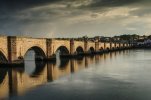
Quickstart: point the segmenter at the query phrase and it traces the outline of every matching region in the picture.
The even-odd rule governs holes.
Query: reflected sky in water
[[[32,74],[34,71],[36,67],[35,60],[34,62],[35,58],[34,60],[35,56],[35,52],[31,50],[30,50],[26,53],[24,61],[25,65],[24,69],[25,67],[25,73],[30,74]]]
[[[93,56],[83,57],[78,57],[74,59],[62,59],[59,61],[59,65],[54,62],[46,62],[48,63],[41,62],[25,63],[25,67],[13,68],[4,68],[4,66],[0,68],[1,79],[0,80],[0,98],[8,98],[12,100],[34,100],[32,99],[39,100],[48,100],[46,99],[58,100],[62,99],[63,100],[151,100],[151,94],[150,96],[151,88],[151,78],[150,80],[151,72],[151,50],[145,50],[130,50],[120,51]],[[31,72],[25,69],[33,65],[33,68]]]

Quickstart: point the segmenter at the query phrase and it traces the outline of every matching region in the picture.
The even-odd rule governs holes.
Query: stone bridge
[[[6,36],[1,36],[0,39],[0,63],[15,63],[21,61],[23,61],[24,57],[29,50],[34,50],[35,54],[35,57],[39,59],[50,59],[55,58],[57,51],[62,56],[72,56],[80,54],[89,54],[97,52],[99,52],[102,50],[109,50],[118,49],[129,48],[130,46],[130,44],[126,43],[106,43],[100,42],[84,41],[80,41],[72,39],[58,39],[40,38],[32,38],[26,37]]]

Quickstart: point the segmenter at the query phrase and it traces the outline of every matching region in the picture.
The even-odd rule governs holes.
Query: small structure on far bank
[[[140,39],[138,40],[133,43],[135,47],[141,47],[150,48],[151,46],[151,39]]]

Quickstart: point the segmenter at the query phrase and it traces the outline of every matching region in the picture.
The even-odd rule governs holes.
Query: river
[[[34,62],[32,52],[29,53],[25,60],[25,65],[23,66],[11,68],[3,66],[0,67],[0,99],[21,100],[80,100],[151,100],[151,50],[140,49],[130,50],[119,51],[108,53],[92,56],[83,57],[79,57],[75,59],[62,59],[56,62]]]

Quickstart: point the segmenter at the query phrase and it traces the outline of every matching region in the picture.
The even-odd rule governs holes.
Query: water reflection
[[[35,58],[35,52],[33,50],[29,50],[26,54],[24,58],[25,68],[24,66],[25,70],[25,73],[30,74],[32,74],[34,71],[36,67]]]
[[[6,68],[0,68],[0,99],[2,99],[8,96],[9,96],[9,84],[8,71]]]
[[[21,95],[25,93],[34,87],[41,85],[46,83],[57,79],[68,75],[74,72],[76,72],[86,68],[91,67],[92,64],[99,64],[101,61],[106,59],[107,58],[113,59],[112,58],[112,56],[116,55],[113,53],[109,53],[101,55],[94,55],[83,57],[85,56],[78,56],[73,59],[70,59],[66,58],[62,59],[58,58],[59,60],[60,61],[52,62],[35,62],[34,57],[34,52],[30,51],[28,52],[26,56],[24,66],[22,66],[15,68],[5,68],[5,66],[1,66],[0,69],[0,99],[13,96]]]

